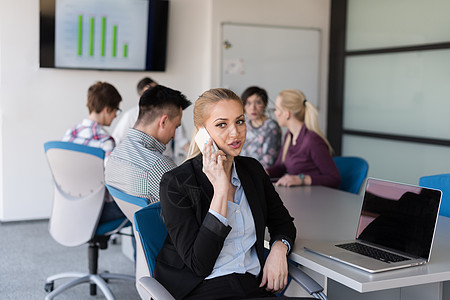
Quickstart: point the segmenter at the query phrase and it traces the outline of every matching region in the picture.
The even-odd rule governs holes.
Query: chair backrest
[[[147,257],[146,252],[146,248],[142,243],[154,243],[147,241],[142,242],[141,237],[141,233],[138,232],[138,226],[135,222],[135,213],[144,208],[151,207],[147,213],[149,220],[142,220],[141,218],[142,213],[138,216],[141,226],[141,231],[146,234],[150,231],[149,235],[157,237],[161,234],[163,234],[165,238],[166,231],[164,223],[160,223],[160,206],[159,202],[149,205],[149,199],[137,197],[125,193],[107,184],[106,186],[109,192],[117,204],[124,214],[133,225],[134,231],[134,235],[136,242],[136,268],[135,272],[136,278],[136,287],[143,300],[148,295],[144,292],[139,284],[139,279],[146,276],[152,276],[156,255],[152,258]],[[147,251],[147,252],[152,253],[159,250],[162,246],[162,242],[158,249],[154,249]],[[149,225],[149,229],[145,227]],[[153,233],[154,230],[157,233]]]
[[[135,219],[135,229],[139,236],[142,248],[143,248],[147,262],[150,276],[153,277],[156,257],[161,249],[167,235],[167,231],[163,219],[161,212],[161,207],[160,202],[156,202],[136,212],[134,217]]]
[[[105,190],[104,179],[104,151],[101,149],[73,143],[60,141],[52,141],[44,144],[45,152],[55,185],[53,206],[49,226],[50,233],[55,240],[61,244],[67,246],[77,246],[87,242],[94,236],[103,206]]]
[[[148,206],[150,203],[149,199],[132,196],[121,191],[111,186],[106,184],[108,191],[124,214],[133,225],[134,223],[134,216],[135,212],[136,212],[144,207]]]
[[[356,194],[358,194],[365,179],[367,175],[369,167],[367,161],[362,158],[358,157],[344,156],[334,157],[334,161],[339,171],[341,182],[339,188],[341,190]]]
[[[424,176],[419,179],[419,186],[431,188],[438,189],[442,191],[442,196],[439,214],[446,217],[450,217],[450,174],[436,174],[438,175]]]

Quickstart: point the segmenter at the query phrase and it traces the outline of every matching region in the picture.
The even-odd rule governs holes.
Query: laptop
[[[372,178],[368,178],[366,185],[355,240],[338,242],[312,243],[305,246],[306,250],[319,254],[371,273],[375,273],[424,264],[429,261],[437,222],[442,192],[438,190]]]

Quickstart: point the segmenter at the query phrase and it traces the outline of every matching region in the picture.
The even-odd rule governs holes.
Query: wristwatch
[[[278,241],[282,242],[284,244],[288,247],[288,252],[287,250],[286,255],[289,255],[291,248],[290,244],[286,239],[282,238],[283,239],[278,239],[273,242],[270,247],[271,247]]]
[[[301,185],[304,185],[305,181],[305,174],[302,173],[298,175],[301,180]]]
[[[290,253],[291,247],[289,242],[285,239],[281,239],[280,241],[285,244],[288,248],[287,255]]]

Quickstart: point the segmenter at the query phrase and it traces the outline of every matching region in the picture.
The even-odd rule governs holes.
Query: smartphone
[[[195,141],[201,152],[203,153],[204,147],[209,141],[211,139],[212,139],[205,127],[201,127],[195,137]],[[212,151],[214,152],[219,150],[213,139],[212,145],[214,150]]]

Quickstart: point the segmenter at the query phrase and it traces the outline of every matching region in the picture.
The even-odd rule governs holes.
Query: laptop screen
[[[437,220],[441,196],[441,191],[433,189],[369,178],[367,181],[356,238],[360,240],[392,249],[417,257],[421,257],[428,260],[430,253]]]

